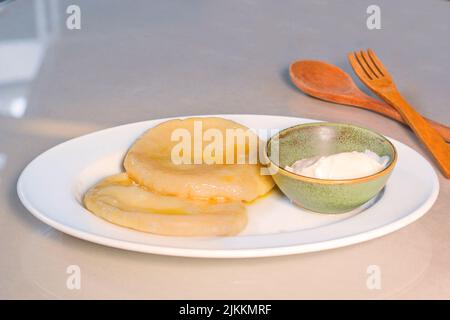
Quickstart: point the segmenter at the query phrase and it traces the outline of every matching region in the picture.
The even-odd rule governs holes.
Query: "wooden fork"
[[[388,71],[381,62],[372,50],[368,48],[367,52],[361,51],[348,54],[349,61],[354,71],[364,84],[385,101],[398,111],[405,121],[426,147],[435,159],[446,178],[450,179],[450,148],[436,130],[430,126],[426,120],[402,97],[395,85]]]

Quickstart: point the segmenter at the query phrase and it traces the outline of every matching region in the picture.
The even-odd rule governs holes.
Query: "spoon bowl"
[[[314,93],[312,95],[326,99],[328,94],[335,95],[339,94],[346,97],[351,96],[356,92],[360,92],[349,75],[336,66],[324,62],[309,60],[299,61],[292,64],[290,68],[290,76],[295,85],[307,93]]]

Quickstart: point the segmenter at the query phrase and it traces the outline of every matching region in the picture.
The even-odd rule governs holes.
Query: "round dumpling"
[[[161,235],[178,236],[226,236],[235,235],[244,229],[247,223],[247,216],[245,208],[241,201],[224,202],[184,199],[176,197],[162,195],[148,191],[131,180],[125,172],[107,178],[88,190],[83,199],[85,207],[94,214],[112,223],[137,230]]]
[[[158,193],[186,198],[207,199],[219,199],[251,201],[271,190],[274,184],[271,176],[261,175],[261,168],[257,158],[259,141],[257,136],[246,127],[233,121],[215,117],[194,118],[170,120],[158,125],[144,133],[130,148],[124,160],[124,166],[130,177],[138,183]]]

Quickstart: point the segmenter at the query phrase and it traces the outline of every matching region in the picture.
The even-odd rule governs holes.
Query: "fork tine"
[[[386,68],[385,67],[372,50],[369,48],[367,51],[369,57],[375,66],[382,76],[388,76],[389,74]]]
[[[348,59],[356,74],[361,78],[367,80],[367,81],[372,80],[372,78],[363,67],[359,61],[356,55],[356,51],[355,53],[349,53],[348,55]]]
[[[363,60],[375,78],[381,78],[383,75],[379,69],[376,66],[373,61],[365,51],[361,50],[360,53],[360,55]]]
[[[355,54],[356,58],[362,67],[371,79],[375,79],[376,77],[374,73],[371,69],[370,67],[362,56],[361,52],[356,51]]]

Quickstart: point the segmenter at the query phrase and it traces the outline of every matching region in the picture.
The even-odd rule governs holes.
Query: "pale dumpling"
[[[271,177],[261,174],[261,166],[256,162],[248,163],[254,158],[258,151],[254,147],[258,145],[259,141],[257,136],[249,131],[248,128],[230,120],[214,117],[198,118],[179,119],[167,121],[147,131],[131,146],[124,160],[124,167],[131,178],[138,183],[158,193],[186,198],[205,199],[219,199],[251,201],[273,189],[274,182]],[[214,132],[227,138],[227,129],[239,129],[249,133],[247,138],[242,140],[237,139],[224,141],[223,145],[219,148],[220,152],[207,152],[211,146],[210,142],[203,141],[202,132]],[[191,147],[190,154],[181,151],[180,155],[186,159],[190,159],[191,163],[174,163],[172,154],[181,140],[174,140],[173,132],[190,133],[192,145],[199,141],[198,127],[201,126],[200,138],[203,142],[200,148]],[[218,164],[212,160],[222,159],[224,164]],[[225,163],[227,159],[232,160],[230,165]],[[227,158],[231,153],[232,157]]]
[[[107,178],[91,188],[85,195],[83,201],[87,209],[96,215],[114,224],[137,230],[161,235],[180,236],[226,236],[235,235],[244,229],[247,223],[247,216],[245,207],[240,201],[224,202],[184,199],[172,196],[166,196],[148,191],[131,180],[125,172]]]

